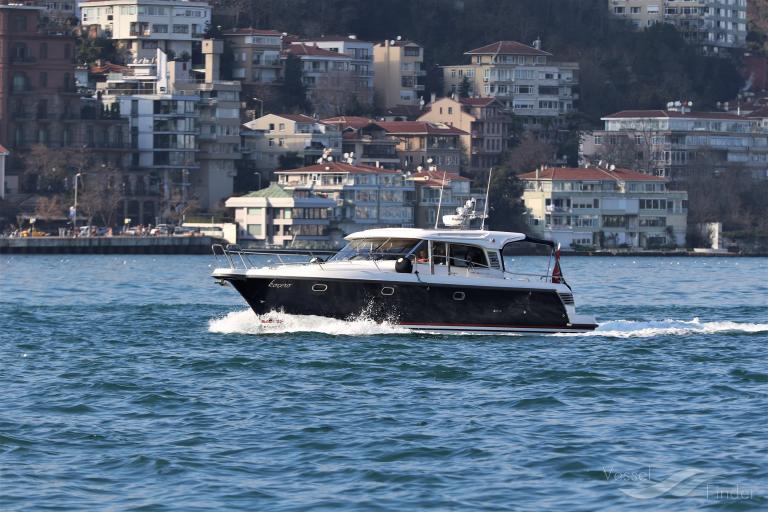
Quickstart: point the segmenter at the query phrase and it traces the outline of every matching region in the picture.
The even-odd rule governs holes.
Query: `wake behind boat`
[[[274,310],[297,315],[313,315],[341,319],[363,316],[414,330],[476,332],[529,332],[546,333],[591,331],[597,327],[594,317],[577,314],[572,292],[562,276],[558,252],[553,241],[532,238],[520,233],[479,230],[430,230],[410,228],[384,228],[357,232],[346,236],[348,244],[327,260],[317,257],[297,262],[295,258],[240,249],[236,246],[214,245],[214,254],[225,259],[228,264],[214,270],[213,277],[222,283],[231,283],[245,299],[258,316]],[[525,241],[550,247],[555,264],[542,275],[522,273],[506,264],[502,256],[503,249]]]

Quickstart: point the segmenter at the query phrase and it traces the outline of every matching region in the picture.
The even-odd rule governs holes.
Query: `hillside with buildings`
[[[30,1],[0,4],[0,69],[7,78],[0,85],[0,221],[6,231],[13,225],[74,232],[78,222],[116,227],[204,220],[236,221],[240,238],[263,246],[337,244],[345,234],[364,227],[429,226],[469,200],[483,208],[489,169],[493,169],[489,225],[495,229],[523,229],[579,247],[669,247],[699,243],[697,224],[719,222],[732,238],[751,248],[768,234],[768,188],[768,60],[759,54],[742,55],[748,43],[746,17],[760,5],[734,0],[727,9],[712,0],[697,2],[630,0],[394,0],[376,3],[360,0],[213,0],[158,0],[150,5],[140,0],[82,0],[76,5]],[[562,169],[545,180],[533,170]]]

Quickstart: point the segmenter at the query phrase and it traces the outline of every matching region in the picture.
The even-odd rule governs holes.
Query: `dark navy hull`
[[[278,279],[249,277],[229,280],[246,300],[256,314],[278,311],[298,315],[313,315],[341,319],[349,319],[363,315],[376,321],[386,321],[408,327],[434,330],[523,331],[544,332],[593,330],[597,325],[570,325],[563,302],[555,291],[520,289],[397,283],[377,281],[283,278]]]

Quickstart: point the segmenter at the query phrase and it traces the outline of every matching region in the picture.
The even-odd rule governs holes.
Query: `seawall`
[[[156,236],[147,237],[129,236],[116,236],[112,237],[81,237],[77,238],[61,237],[38,237],[10,238],[0,237],[0,254],[211,254],[211,245],[215,243],[227,243],[219,239],[207,236],[191,237]]]

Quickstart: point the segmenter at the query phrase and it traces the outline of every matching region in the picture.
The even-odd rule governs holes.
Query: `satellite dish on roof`
[[[348,154],[350,153],[344,153],[343,156],[344,159],[348,159],[350,155]]]
[[[399,34],[396,38],[397,41],[401,41],[402,39],[402,38]]]
[[[681,102],[679,101],[675,101],[675,106],[678,107],[682,106]]]
[[[417,170],[418,172],[422,172],[423,170],[423,166],[419,165],[418,167],[417,165]]]
[[[615,171],[616,167],[614,164],[611,164],[609,168],[611,172],[612,171]]]

